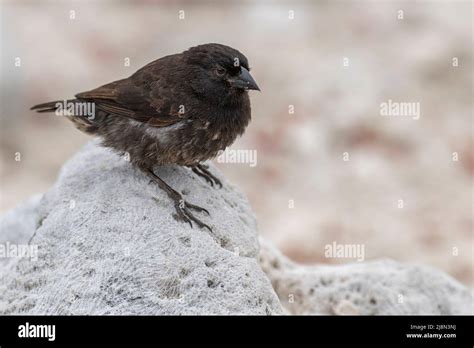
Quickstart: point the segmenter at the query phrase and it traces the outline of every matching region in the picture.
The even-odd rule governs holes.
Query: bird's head
[[[237,50],[227,46],[219,44],[205,44],[191,48],[183,53],[185,61],[191,68],[193,76],[189,76],[189,81],[196,92],[207,95],[212,98],[219,98],[223,99],[236,97],[246,95],[248,90],[260,90],[256,82],[250,74],[249,70],[248,60],[242,53]]]

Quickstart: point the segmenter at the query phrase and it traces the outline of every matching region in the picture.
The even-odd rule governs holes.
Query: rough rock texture
[[[389,260],[354,263],[334,266],[320,265],[305,266],[294,263],[281,254],[273,245],[261,239],[261,263],[262,267],[271,280],[272,284],[280,299],[282,305],[289,314],[346,314],[350,315],[405,314],[474,314],[474,299],[472,291],[441,271],[424,266],[404,264]]]
[[[247,201],[236,189],[225,182],[223,189],[214,189],[186,168],[168,167],[155,170],[171,185],[181,191],[190,202],[208,208],[212,217],[198,215],[214,229],[212,233],[174,220],[171,201],[162,191],[120,157],[91,143],[65,165],[55,186],[46,194],[36,196],[0,218],[0,243],[30,244],[38,247],[39,255],[36,261],[25,258],[0,258],[0,314],[278,314],[284,311],[291,314],[474,314],[472,291],[440,271],[426,267],[403,264],[388,260],[333,266],[324,265],[304,266],[290,261],[268,242],[261,240],[260,258],[255,219]]]
[[[278,299],[258,262],[259,247],[256,230],[256,222],[248,203],[241,193],[226,182],[222,189],[213,188],[187,168],[177,167],[165,167],[154,170],[167,182],[182,193],[188,201],[208,209],[212,217],[199,215],[213,230],[190,228],[188,224],[175,221],[172,215],[174,208],[169,198],[143,174],[136,170],[124,159],[106,149],[90,143],[63,167],[56,185],[43,196],[35,198],[5,215],[1,220],[0,242],[27,243],[38,246],[38,261],[21,258],[0,263],[0,314],[277,314],[282,312]]]
[[[32,236],[32,232],[36,229],[39,202],[40,202],[43,195],[39,194],[32,197],[16,208],[9,211],[0,217],[0,245],[5,245],[9,242],[22,243],[26,244]],[[0,257],[0,267],[5,267],[7,263],[11,262],[15,258]]]

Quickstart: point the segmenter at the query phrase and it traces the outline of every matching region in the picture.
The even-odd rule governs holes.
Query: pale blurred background
[[[330,1],[234,1],[1,1],[1,136],[0,209],[5,212],[33,194],[44,192],[53,184],[62,164],[91,138],[76,130],[69,121],[53,115],[39,116],[28,109],[39,102],[69,98],[74,94],[129,75],[150,61],[201,43],[218,42],[237,48],[249,58],[253,75],[262,89],[262,93],[251,93],[253,120],[244,136],[233,145],[232,149],[255,149],[258,153],[258,164],[218,164],[227,177],[247,194],[258,218],[260,233],[273,241],[290,257],[301,262],[341,263],[355,261],[351,259],[329,259],[324,256],[324,246],[333,242],[365,245],[365,259],[386,258],[427,264],[440,268],[466,284],[473,286],[473,187],[474,165],[472,106],[473,95],[472,2],[452,1]],[[380,116],[379,104],[388,100],[421,103],[421,118]],[[342,160],[344,152],[349,153],[349,161]],[[21,161],[15,161],[16,152],[21,154]],[[130,58],[130,66],[124,66],[125,58]],[[453,67],[453,58],[457,58],[459,65]],[[289,113],[290,104],[294,106],[294,114]]]

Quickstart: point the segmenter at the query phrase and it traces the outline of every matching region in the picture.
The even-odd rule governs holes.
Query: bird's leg
[[[203,177],[205,180],[213,186],[216,184],[221,188],[222,188],[222,184],[220,180],[216,177],[208,170],[208,166],[201,164],[197,164],[191,167],[194,173],[195,173],[199,176]]]
[[[209,226],[198,219],[190,212],[191,209],[195,210],[199,212],[204,212],[208,215],[210,215],[208,210],[205,209],[187,202],[183,199],[182,195],[171,187],[163,180],[152,171],[154,170],[147,168],[141,168],[152,180],[152,181],[157,183],[161,189],[165,191],[169,197],[173,200],[177,214],[173,216],[178,220],[184,221],[189,223],[191,227],[193,227],[192,222],[194,222],[201,228],[207,228],[211,232],[213,231]]]

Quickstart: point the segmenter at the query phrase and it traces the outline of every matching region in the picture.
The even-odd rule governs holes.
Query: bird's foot
[[[194,216],[194,215],[190,210],[194,210],[198,212],[204,212],[209,216],[210,214],[208,210],[206,209],[190,203],[184,200],[181,194],[168,185],[167,183],[160,178],[150,169],[146,170],[145,171],[154,182],[158,183],[159,187],[165,191],[169,197],[173,200],[176,212],[173,216],[177,221],[183,221],[189,223],[190,226],[193,227],[192,221],[200,228],[207,228],[211,232],[213,231],[209,226]],[[153,199],[157,200],[156,198]]]
[[[211,232],[213,231],[208,225],[204,223],[196,217],[194,215],[191,211],[192,210],[199,212],[204,212],[209,216],[210,214],[208,210],[206,209],[190,203],[184,200],[180,194],[176,192],[177,196],[170,197],[173,199],[176,212],[173,216],[177,221],[182,221],[188,223],[193,228],[193,222],[200,228],[207,228]]]
[[[191,167],[194,173],[198,174],[196,175],[203,177],[213,188],[214,184],[215,184],[222,188],[222,184],[220,180],[216,177],[208,170],[208,166],[202,164],[198,164],[196,165]]]

